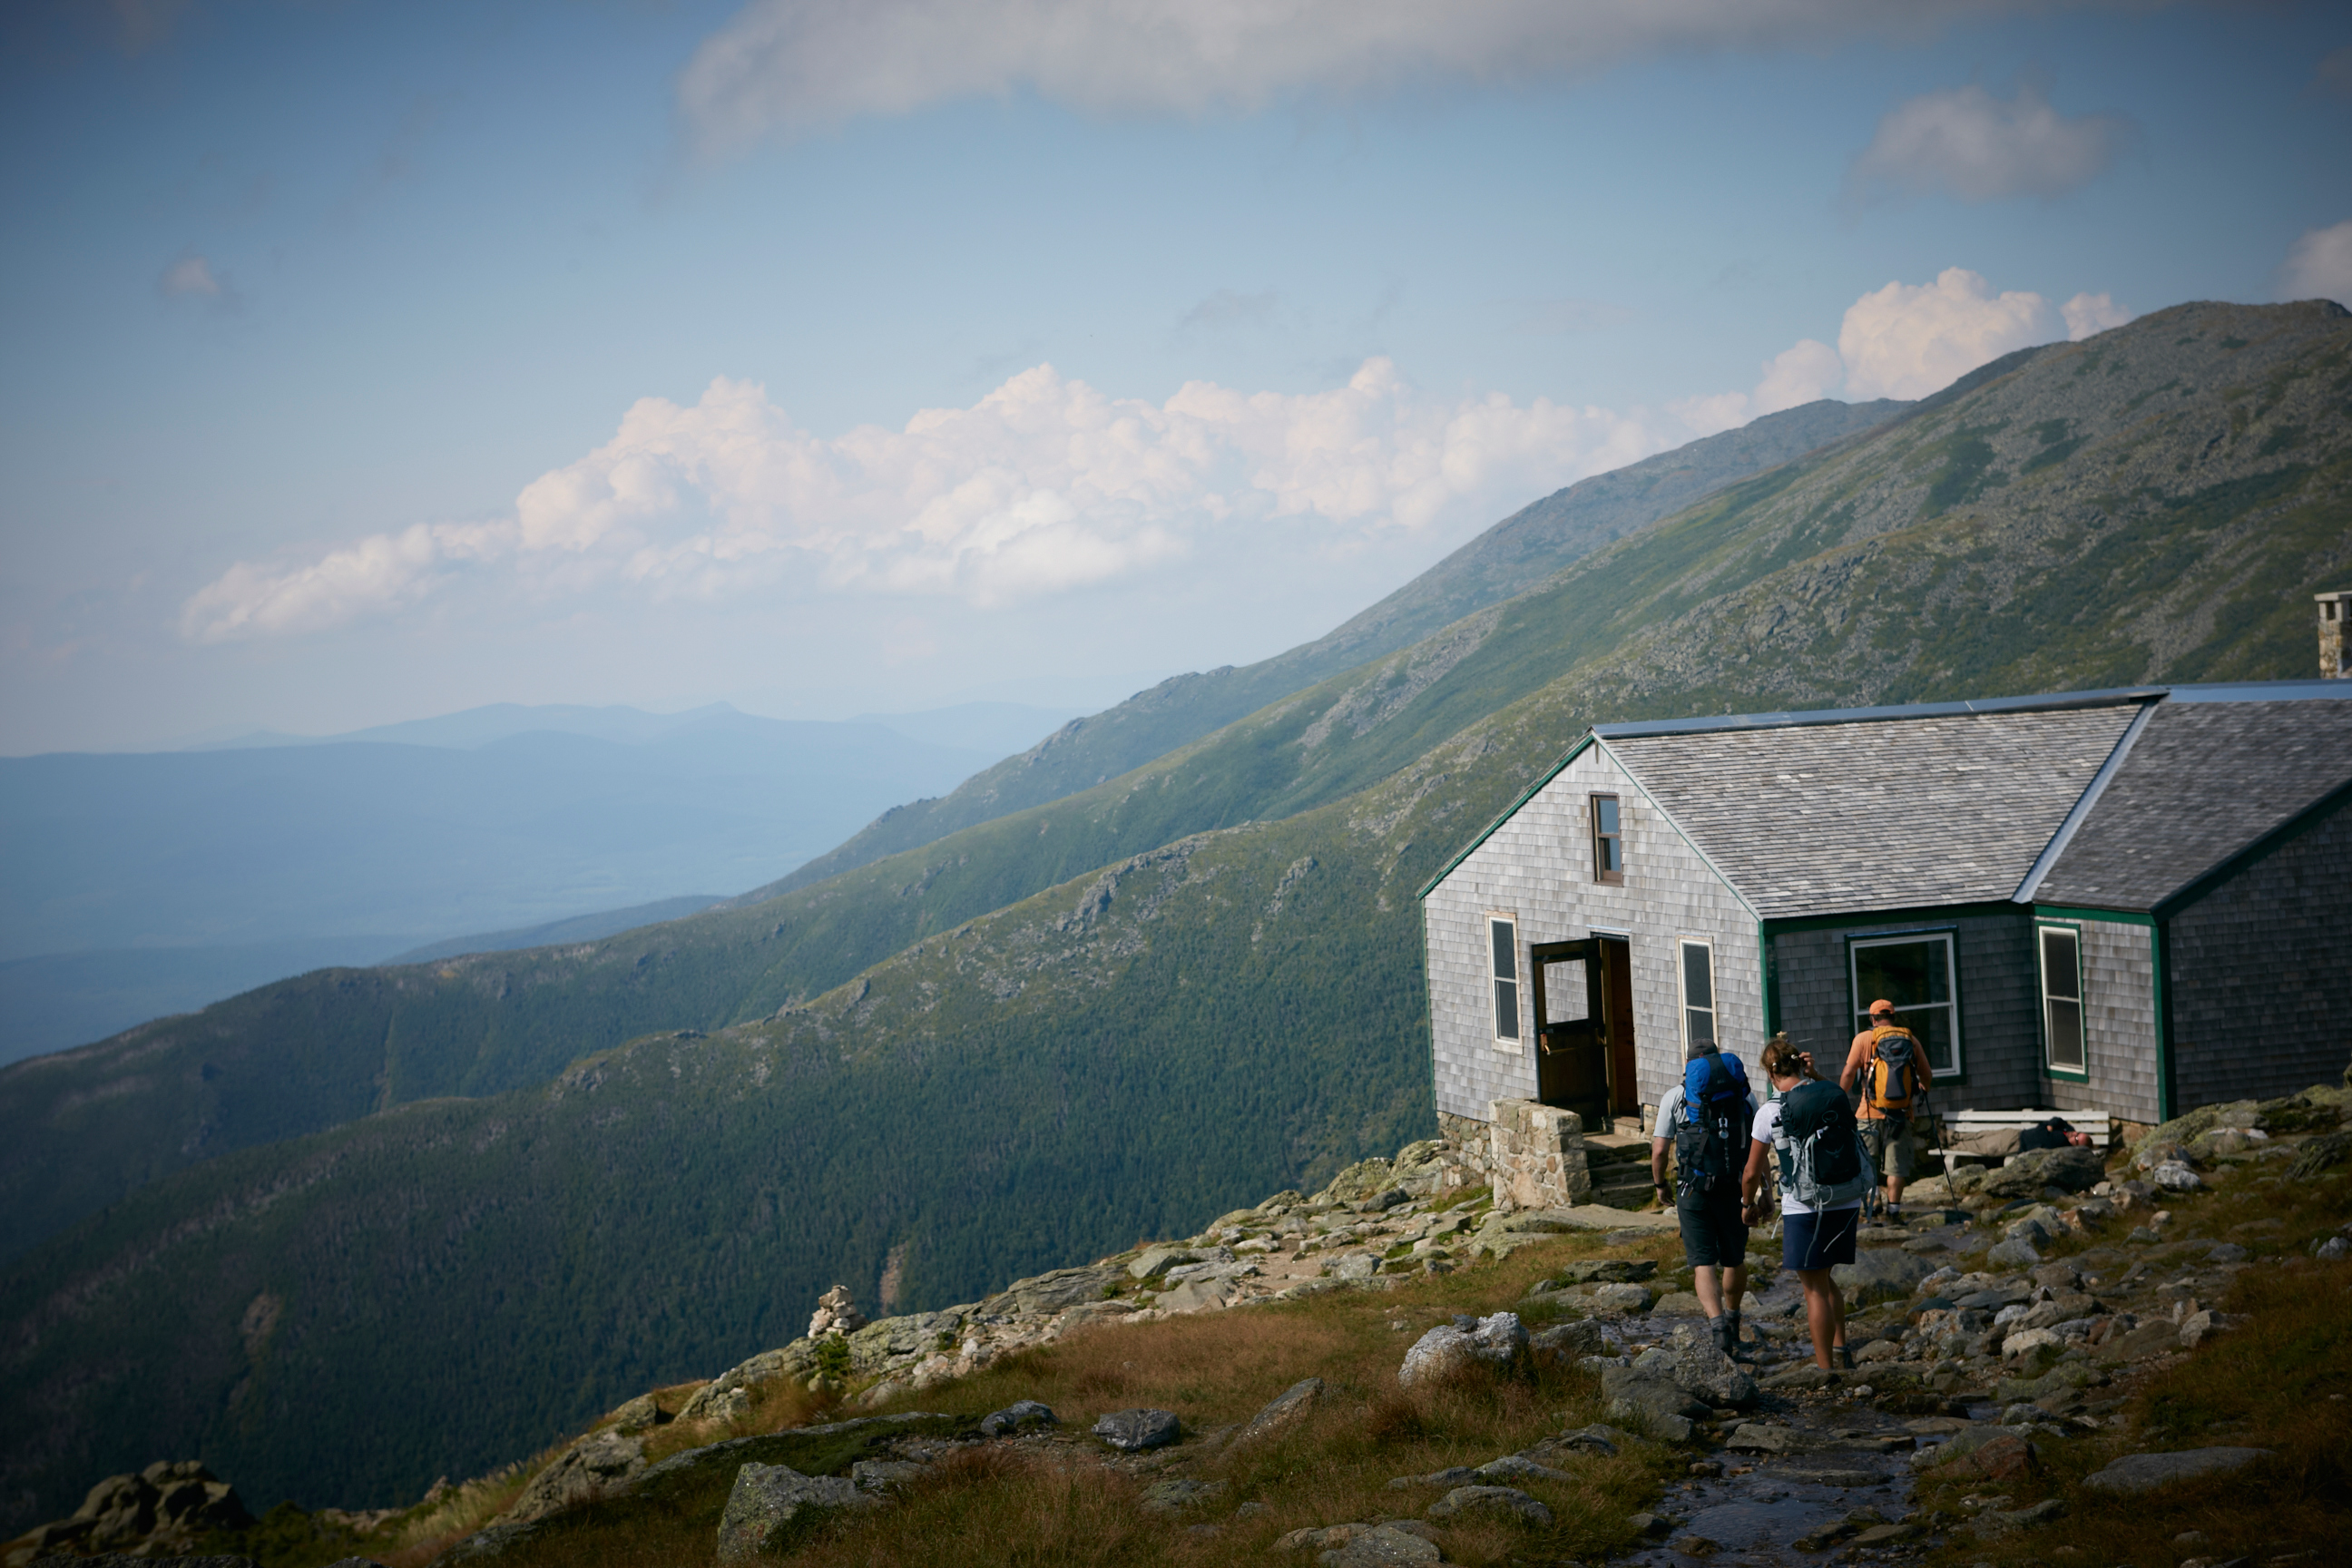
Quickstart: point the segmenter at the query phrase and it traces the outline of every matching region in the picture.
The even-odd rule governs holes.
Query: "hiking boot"
[[[1832,1347],[1832,1353],[1839,1367],[1844,1370],[1855,1370],[1856,1363],[1850,1346],[1840,1344]]]
[[[1755,1361],[1754,1352],[1740,1339],[1738,1326],[1735,1323],[1727,1325],[1724,1333],[1722,1348],[1726,1355],[1735,1363],[1751,1363]]]

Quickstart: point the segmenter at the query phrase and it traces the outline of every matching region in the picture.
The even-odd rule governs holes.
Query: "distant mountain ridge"
[[[0,1416],[28,1439],[0,1461],[0,1493],[25,1521],[60,1511],[88,1479],[166,1451],[202,1451],[255,1493],[360,1503],[512,1455],[638,1388],[709,1371],[797,1331],[781,1314],[839,1278],[865,1295],[890,1261],[902,1306],[944,1301],[1320,1173],[1426,1129],[1430,1115],[1414,889],[1592,721],[2310,672],[2310,593],[2352,572],[2352,322],[2336,307],[2205,305],[2016,357],[1874,432],[1731,486],[1417,642],[1285,697],[1132,773],[781,896],[574,947],[307,977],[100,1045],[0,1071],[0,1220],[17,1256],[0,1289]],[[239,1333],[266,1295],[272,1334]],[[357,1400],[372,1412],[363,1434],[337,1420]],[[637,1038],[594,1047],[614,1017]]]
[[[831,852],[739,900],[757,902],[1003,815],[1090,788],[1339,672],[1408,646],[1480,608],[1525,591],[1591,552],[1742,479],[1885,423],[1911,405],[1893,399],[1850,405],[1825,399],[1781,412],[1562,489],[1494,525],[1407,584],[1319,638],[1254,665],[1176,676],[1103,712],[1076,720],[1034,747],[974,775],[948,796],[897,807]]]

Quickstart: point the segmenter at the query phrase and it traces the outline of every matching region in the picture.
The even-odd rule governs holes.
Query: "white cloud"
[[[1956,267],[1942,272],[1933,283],[1913,286],[1895,281],[1860,298],[1845,313],[1837,346],[1847,371],[1846,392],[1853,398],[1888,397],[1916,399],[1934,393],[1971,370],[2014,350],[2055,339],[2063,320],[2039,293],[2016,291],[1996,294],[1981,274]]]
[[[753,384],[719,378],[689,407],[650,397],[629,408],[612,440],[523,489],[510,518],[480,524],[419,525],[336,549],[308,563],[236,565],[184,603],[181,631],[194,641],[308,633],[412,605],[467,569],[499,568],[522,593],[553,597],[608,587],[657,596],[828,591],[946,595],[985,606],[1113,580],[1184,555],[1210,537],[1221,560],[1279,533],[1337,548],[1458,518],[1482,522],[1533,495],[1638,459],[1688,436],[1670,419],[1500,395],[1446,402],[1420,395],[1386,360],[1373,359],[1343,386],[1310,394],[1245,393],[1191,382],[1163,404],[1113,398],[1042,365],[1014,376],[971,407],[923,410],[898,430],[866,426],[832,439],[803,432]]]
[[[226,273],[216,271],[205,257],[190,251],[171,264],[157,279],[156,289],[166,300],[191,299],[205,300],[217,309],[233,310],[239,300],[233,284]]]
[[[2127,307],[2117,304],[2107,292],[2095,293],[2077,293],[2060,309],[2070,341],[2079,341],[2127,323],[2136,317]]]
[[[1899,7],[1867,0],[753,0],[698,47],[677,84],[681,114],[695,142],[706,152],[737,151],[769,134],[827,126],[863,115],[907,113],[942,101],[1026,91],[1087,111],[1195,113],[1213,109],[1254,109],[1286,92],[1356,93],[1421,80],[1493,82],[1571,76],[1658,54],[1811,45],[1862,35],[1916,37],[1953,17],[2048,8],[2042,0],[1916,0]]]
[[[1837,351],[1816,340],[1803,340],[1765,363],[1763,376],[1753,395],[1753,413],[1759,416],[1807,404],[1832,395],[1845,382],[1845,366]]]
[[[2352,307],[2352,218],[2326,227],[2307,231],[2293,244],[2276,278],[2276,297],[2282,300],[2326,299]]]
[[[2106,170],[2138,133],[2130,121],[2116,113],[2063,116],[2033,85],[2021,85],[2012,99],[2000,99],[1978,84],[1927,93],[1897,106],[1882,119],[1869,146],[1853,161],[1848,190],[1855,197],[1943,191],[1972,203],[2021,195],[2055,197],[2089,182]]]

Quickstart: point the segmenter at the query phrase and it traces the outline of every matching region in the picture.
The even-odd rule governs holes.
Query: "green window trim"
[[[1955,924],[1937,927],[1848,930],[1844,934],[1843,958],[1849,996],[1848,1021],[1864,1017],[1865,999],[1857,992],[1854,951],[1857,945],[1885,945],[1909,940],[1941,940],[1945,942],[1954,1067],[1948,1071],[1935,1070],[1931,1063],[1930,1089],[1968,1084],[1967,1029],[1958,952],[1958,929]],[[1842,1076],[1843,1058],[1837,1064]]]
[[[2089,1019],[2084,978],[2083,925],[2075,921],[2039,918],[2034,921],[2037,992],[2045,1073],[2053,1079],[2084,1084],[2089,1082]],[[2074,993],[2071,998],[2054,996],[2050,989],[2049,950],[2043,932],[2063,932],[2073,943]],[[2082,1058],[2081,1065],[2070,1068],[2055,1060],[2052,1009],[2053,1001],[2071,1001],[2075,1011],[2075,1033]]]

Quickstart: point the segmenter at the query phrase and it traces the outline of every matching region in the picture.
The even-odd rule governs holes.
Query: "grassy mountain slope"
[[[16,1262],[0,1289],[0,1407],[26,1442],[0,1465],[0,1497],[16,1521],[58,1512],[92,1477],[168,1452],[199,1452],[267,1500],[382,1500],[520,1451],[642,1386],[703,1373],[791,1334],[814,1295],[838,1278],[869,1297],[897,1248],[902,1307],[969,1298],[1013,1275],[1112,1250],[1425,1130],[1429,1108],[1413,889],[1591,721],[1731,707],[1927,699],[2129,680],[2300,676],[2309,665],[2308,591],[2352,569],[2352,325],[2339,310],[2192,306],[2034,357],[1891,431],[1731,493],[1601,552],[1501,611],[1467,653],[1385,716],[1375,710],[1410,650],[1334,684],[1311,722],[1283,703],[1181,754],[1186,770],[1260,759],[1258,788],[1314,804],[1286,817],[1196,832],[932,931],[838,986],[708,1037],[646,1038],[492,1099],[420,1105],[172,1173]],[[1366,788],[1317,772],[1321,743],[1425,732],[1455,710],[1475,716]],[[1016,820],[1047,845],[1076,800]],[[2203,389],[2151,408],[2168,380]],[[305,1003],[321,1026],[337,1017],[323,992]],[[545,981],[550,1004],[583,994]]]
[[[1579,563],[1549,584],[1274,706],[1118,779],[772,900],[593,942],[411,968],[308,975],[94,1046],[0,1072],[0,1239],[11,1255],[146,1181],[213,1153],[296,1135],[417,1098],[496,1093],[543,1080],[574,1056],[652,1029],[743,1023],[839,984],[887,952],[1097,867],[1190,834],[1293,814],[1362,788],[1582,662],[1607,665],[1601,717],[2037,689],[2095,681],[2301,673],[2309,635],[2305,585],[2343,571],[2346,318],[2312,307],[2185,306],[2087,343],[2032,352],[1895,426],[1741,484]]]
[[[1322,637],[1255,665],[1177,676],[1101,713],[1075,721],[1029,751],[989,767],[947,795],[895,808],[838,847],[744,899],[760,901],[1019,809],[1055,800],[1112,779],[1281,699],[1365,662],[1412,645],[1479,609],[1526,591],[1586,554],[1735,482],[1887,422],[1911,405],[1893,399],[1853,405],[1821,399],[1564,488],[1499,522],[1394,593]]]

